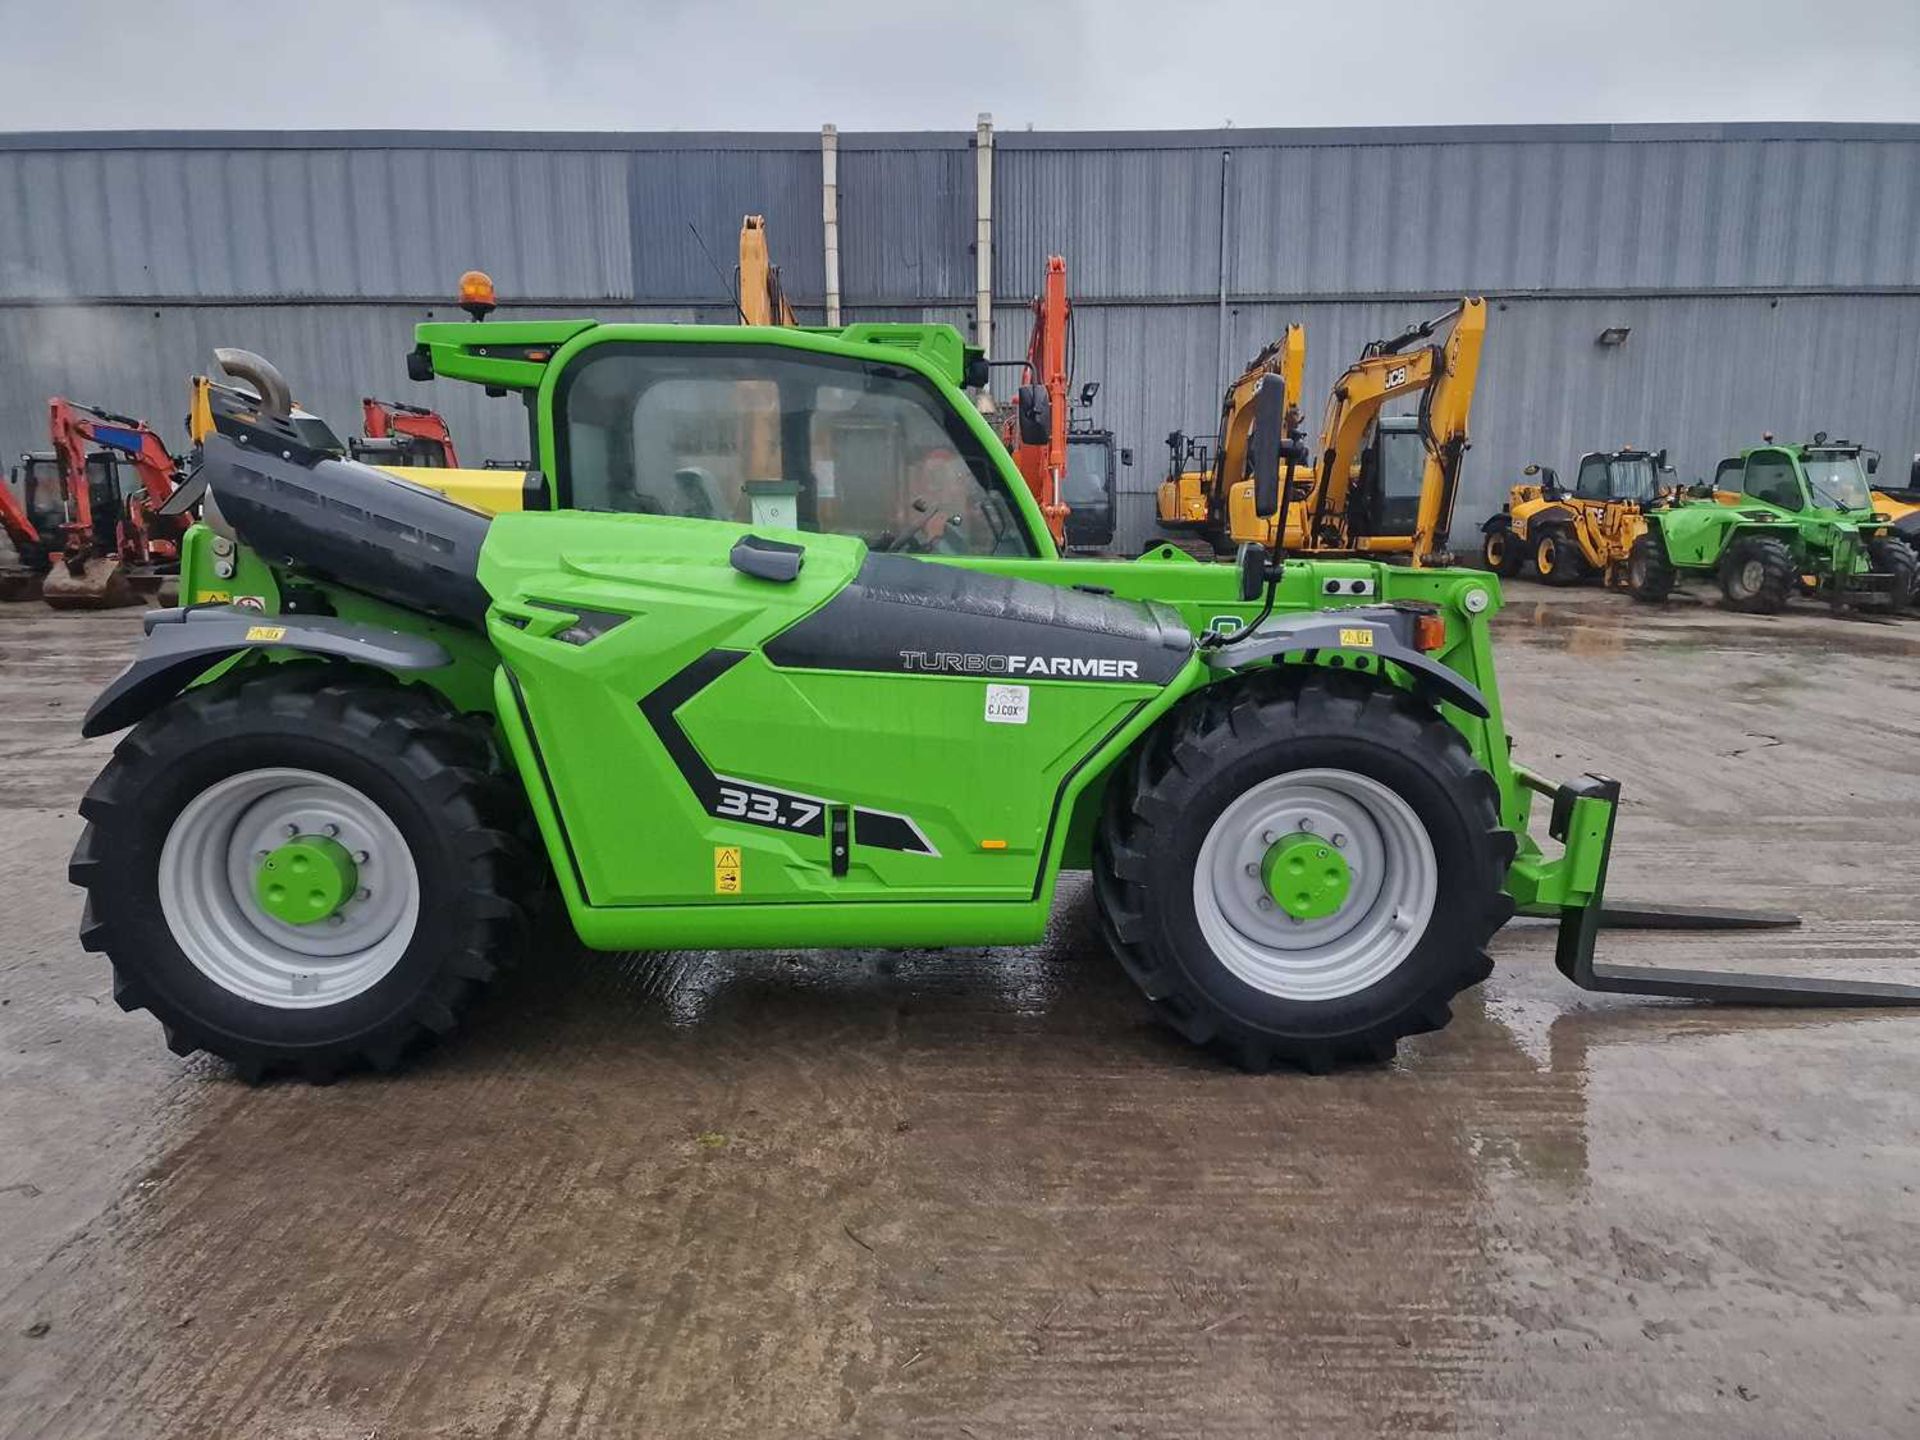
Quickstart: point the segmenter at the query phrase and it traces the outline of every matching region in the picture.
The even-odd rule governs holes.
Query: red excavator
[[[459,469],[460,465],[447,422],[436,411],[403,403],[363,397],[363,435],[348,441],[352,459],[385,467]]]
[[[157,588],[162,570],[178,562],[178,543],[192,517],[158,514],[180,479],[178,463],[157,434],[141,420],[55,397],[48,406],[58,508],[35,514],[31,495],[23,497],[27,517],[49,554],[42,596],[54,608],[102,608],[139,602],[141,589]],[[37,457],[26,457],[30,486]]]
[[[1094,426],[1089,415],[1075,415],[1076,410],[1090,411],[1100,383],[1088,382],[1076,397],[1070,397],[1072,360],[1071,315],[1065,259],[1056,255],[1047,258],[1043,292],[1030,303],[1034,319],[1022,376],[1015,413],[1001,424],[1001,437],[1036,499],[1057,544],[1069,551],[1101,550],[1111,545],[1115,531],[1115,450],[1113,432]],[[1131,451],[1119,450],[1120,464],[1132,465]]]

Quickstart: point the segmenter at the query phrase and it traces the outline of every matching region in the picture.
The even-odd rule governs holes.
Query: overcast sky
[[[900,0],[358,0],[218,5],[202,0],[0,0],[0,130],[164,128],[812,129],[829,120],[846,129],[966,129],[985,110],[1004,128],[1127,128],[1455,123],[1736,120],[1920,120],[1920,0],[1357,0],[1308,5],[1275,0],[925,5]]]

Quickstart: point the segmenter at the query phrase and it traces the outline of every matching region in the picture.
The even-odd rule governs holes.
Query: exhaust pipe
[[[243,349],[220,346],[213,352],[216,362],[224,373],[251,386],[260,400],[260,413],[263,418],[285,420],[290,418],[293,403],[290,386],[275,366],[263,357]]]

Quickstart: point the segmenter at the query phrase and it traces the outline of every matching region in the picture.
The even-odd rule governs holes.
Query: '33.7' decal
[[[717,787],[711,812],[717,816],[812,834],[821,833],[820,817],[824,808],[823,803],[814,799],[732,783],[722,779]]]

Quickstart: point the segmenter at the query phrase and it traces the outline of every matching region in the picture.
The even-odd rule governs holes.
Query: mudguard
[[[1489,535],[1502,531],[1510,531],[1514,530],[1513,520],[1510,514],[1505,511],[1492,516],[1484,522],[1480,528],[1482,533]]]
[[[1572,525],[1577,523],[1579,517],[1573,509],[1559,504],[1549,504],[1525,516],[1525,524],[1530,529],[1544,525],[1563,524]]]
[[[1413,677],[1416,694],[1453,705],[1479,718],[1489,717],[1489,707],[1477,688],[1451,669],[1428,657],[1414,644],[1418,612],[1387,606],[1370,606],[1271,618],[1256,628],[1204,653],[1207,664],[1218,670],[1237,670],[1290,653],[1310,652],[1368,657],[1398,665]]]
[[[451,655],[435,640],[324,616],[271,615],[225,606],[201,606],[188,609],[150,611],[145,618],[146,639],[139,654],[98,696],[82,721],[81,732],[86,737],[105,735],[137,723],[222,659],[249,649],[289,650],[401,672],[432,670],[451,664]]]

